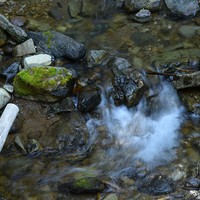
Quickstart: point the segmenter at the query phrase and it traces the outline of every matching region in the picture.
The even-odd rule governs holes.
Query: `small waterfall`
[[[175,159],[176,157],[176,148],[179,142],[179,135],[178,131],[183,120],[183,108],[180,103],[175,90],[168,82],[163,81],[157,90],[158,90],[158,94],[153,97],[150,101],[144,98],[141,101],[136,108],[128,108],[125,106],[120,106],[116,107],[112,101],[113,100],[108,99],[104,93],[102,96],[102,101],[99,110],[102,116],[101,120],[92,119],[88,121],[88,128],[93,133],[100,124],[105,127],[108,138],[104,140],[102,146],[109,142],[109,149],[107,146],[105,151],[106,157],[101,160],[97,163],[101,168],[106,165],[113,163],[111,168],[115,171],[127,167],[134,166],[139,161],[143,162],[149,168],[153,168],[157,166],[166,164]]]

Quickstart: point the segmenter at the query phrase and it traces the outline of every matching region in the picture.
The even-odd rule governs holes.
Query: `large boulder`
[[[125,104],[129,107],[137,105],[141,99],[146,89],[146,85],[143,80],[142,75],[139,71],[132,67],[130,63],[124,59],[122,58],[115,58],[112,60],[110,60],[108,64],[111,66],[111,69],[113,73],[113,78],[112,82],[113,86],[112,91],[112,96],[115,103],[117,105]]]
[[[169,10],[174,14],[180,17],[182,17],[195,16],[199,10],[200,9],[199,5],[199,1],[197,0],[184,0],[180,1],[174,0],[165,0],[165,2]]]
[[[14,87],[15,95],[28,99],[32,100],[41,101],[54,102],[59,100],[65,97],[69,94],[70,94],[73,88],[74,82],[72,77],[68,70],[64,68],[56,67],[46,67],[40,66],[42,67],[34,67],[27,69],[23,70],[17,74],[14,80]]]
[[[134,11],[134,12],[138,11],[142,9],[147,9],[151,11],[159,10],[161,6],[161,0],[125,0],[125,7],[130,11]]]
[[[84,57],[86,52],[84,45],[65,35],[55,31],[47,31],[45,32],[30,32],[28,33],[28,37],[33,39],[34,42],[38,49],[39,49],[45,53],[47,53],[57,58],[64,57],[74,60],[78,60]]]

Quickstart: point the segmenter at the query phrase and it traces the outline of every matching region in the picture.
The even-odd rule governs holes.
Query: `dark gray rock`
[[[195,16],[199,10],[200,9],[198,0],[182,0],[181,2],[176,0],[165,0],[165,2],[169,10],[174,14],[180,17],[182,17]]]
[[[155,11],[160,9],[161,7],[161,0],[125,0],[125,5],[126,9],[127,9],[132,12],[132,11],[136,12],[134,11],[139,11],[141,9],[147,9],[151,11]]]
[[[65,57],[73,60],[77,60],[82,59],[85,55],[86,51],[84,45],[65,35],[58,32],[52,31],[48,31],[44,32],[30,32],[28,33],[28,37],[33,39],[34,42],[38,49],[44,52],[56,57],[56,58]]]
[[[139,181],[138,188],[139,191],[146,193],[150,195],[161,195],[170,193],[175,191],[175,186],[173,182],[173,181],[162,175],[158,174],[150,174],[143,179]]]
[[[0,28],[1,28],[5,31],[14,39],[18,42],[23,42],[27,39],[27,35],[25,31],[19,27],[14,25],[13,24],[9,22],[7,18],[0,14]]]
[[[62,192],[69,193],[67,192],[78,193],[93,193],[102,192],[105,188],[105,184],[97,178],[93,177],[84,177],[86,178],[81,178],[68,183],[64,183],[59,185],[58,189]]]
[[[122,58],[115,58],[112,60],[110,60],[108,64],[110,65],[113,73],[113,77],[112,84],[113,86],[111,94],[116,105],[119,105],[124,104],[130,107],[133,106],[137,105],[141,99],[146,89],[146,86],[143,80],[142,75],[140,72],[132,67],[129,62]]]
[[[82,112],[89,112],[96,108],[100,103],[101,101],[101,94],[98,88],[93,88],[88,87],[84,88],[82,92],[79,94],[78,99],[78,109]]]

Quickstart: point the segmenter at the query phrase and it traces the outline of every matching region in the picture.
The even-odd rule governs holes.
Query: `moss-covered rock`
[[[76,180],[72,182],[66,183],[62,183],[64,184],[59,185],[59,190],[62,192],[82,193],[93,193],[102,192],[105,188],[105,184],[101,181],[98,179],[94,177],[88,177],[84,178],[81,178]]]
[[[15,95],[28,99],[32,100],[41,101],[54,102],[59,100],[60,99],[65,97],[70,94],[73,88],[74,82],[72,77],[68,70],[64,68],[54,67],[46,67],[40,66],[42,67],[34,67],[24,70],[23,70],[17,74],[14,80],[14,87]]]

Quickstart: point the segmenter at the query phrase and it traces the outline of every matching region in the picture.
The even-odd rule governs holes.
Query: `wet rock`
[[[100,104],[101,100],[101,94],[98,88],[93,88],[87,87],[85,88],[81,91],[81,92],[78,97],[78,109],[82,112],[89,112],[94,109]]]
[[[70,16],[74,18],[78,18],[79,14],[81,13],[82,7],[82,1],[78,0],[69,0],[68,3]]]
[[[40,143],[38,143],[40,142],[34,139],[29,139],[27,145],[27,150],[29,154],[31,154],[42,150],[43,149]]]
[[[74,102],[71,97],[66,97],[68,98],[63,99],[60,104],[59,107],[56,112],[59,113],[67,112],[71,112],[75,111],[76,108]]]
[[[15,142],[15,144],[23,154],[27,154],[27,151],[22,140],[21,141],[21,137],[18,135],[17,135],[14,142]]]
[[[36,53],[36,50],[32,39],[29,39],[23,43],[16,46],[13,50],[13,55],[17,57],[19,57],[27,55]]]
[[[13,63],[0,74],[6,77],[6,83],[13,79],[18,72],[19,70],[19,62],[15,62]]]
[[[109,65],[111,65],[114,76],[112,83],[113,86],[111,94],[116,105],[119,105],[124,104],[130,107],[133,106],[137,105],[142,97],[146,89],[146,86],[143,80],[142,75],[142,74],[135,69],[124,59],[119,58],[115,58],[114,60],[109,61]]]
[[[4,107],[11,99],[11,95],[5,90],[6,89],[0,88],[0,109]]]
[[[23,42],[27,39],[27,35],[25,31],[19,27],[14,25],[13,24],[9,22],[7,18],[0,14],[0,28],[1,28],[9,34],[10,34],[10,36],[18,42]]]
[[[198,26],[184,25],[180,27],[179,30],[179,34],[184,37],[187,38],[192,38],[194,35],[195,37],[195,35],[199,30],[200,32],[200,27]]]
[[[10,93],[13,93],[14,90],[13,85],[9,84],[5,84],[4,86],[3,84],[3,88]]]
[[[175,186],[173,182],[173,181],[162,175],[156,174],[150,174],[139,182],[138,186],[138,190],[142,192],[146,193],[150,195],[161,195],[170,193],[175,191]]]
[[[24,26],[26,22],[26,18],[22,16],[14,16],[16,17],[11,17],[10,22],[14,25],[19,27],[23,27]]]
[[[52,31],[48,31],[44,32],[29,32],[28,35],[29,38],[32,38],[37,47],[38,48],[44,52],[56,57],[56,58],[65,57],[74,60],[78,60],[84,57],[84,56],[86,52],[84,45],[65,35],[58,32]]]
[[[181,3],[179,1],[173,0],[165,0],[165,2],[169,10],[174,14],[180,17],[186,17],[190,16],[192,17],[196,15],[199,10],[200,9],[198,0],[182,0]]]
[[[24,59],[23,64],[25,69],[35,66],[35,67],[38,66],[46,66],[51,65],[51,61],[52,59],[50,55],[46,54],[37,54],[39,55],[35,55],[27,57]]]
[[[175,77],[173,81],[173,84],[176,89],[182,89],[194,87],[200,87],[200,71],[196,71],[196,72],[180,75]]]
[[[15,95],[28,99],[32,100],[41,101],[54,102],[65,97],[71,93],[73,88],[74,82],[72,77],[68,70],[64,68],[54,67],[44,67],[40,66],[42,67],[34,67],[23,70],[16,75],[14,81],[14,87]]]
[[[105,188],[105,184],[101,181],[98,179],[94,177],[85,177],[87,178],[82,178],[68,183],[64,183],[59,185],[58,189],[62,192],[83,193],[93,193],[102,192]]]
[[[109,194],[104,198],[102,199],[104,200],[118,200],[118,196],[115,194]]]
[[[200,188],[200,179],[193,177],[189,179],[188,179],[184,187],[185,189],[190,190],[199,190]]]
[[[132,12],[133,11],[138,11],[142,9],[147,9],[151,11],[155,11],[160,9],[161,5],[161,0],[125,0],[125,7],[127,10]]]
[[[87,55],[88,68],[89,67],[93,67],[93,66],[102,64],[105,60],[107,57],[108,59],[108,53],[106,51],[102,50],[90,50]]]
[[[5,45],[7,41],[7,37],[5,33],[1,28],[0,30],[0,47],[1,47]]]
[[[145,9],[141,9],[138,13],[135,14],[134,19],[136,21],[143,23],[147,22],[151,20],[151,12],[149,10]]]

